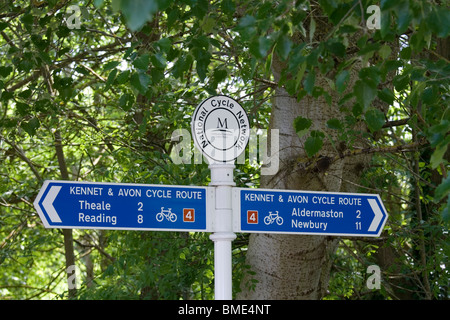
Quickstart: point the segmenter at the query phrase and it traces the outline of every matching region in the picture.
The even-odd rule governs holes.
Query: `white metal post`
[[[232,227],[232,187],[235,186],[233,176],[234,164],[226,163],[214,163],[209,166],[211,173],[211,181],[210,185],[215,187],[215,207],[213,227],[214,233],[210,235],[210,239],[214,242],[214,262],[215,284],[215,300],[232,300],[232,242],[236,237]]]
[[[232,241],[237,237],[233,232],[232,197],[232,188],[235,184],[233,179],[234,161],[240,154],[244,152],[250,135],[250,126],[246,112],[238,102],[227,96],[220,95],[208,98],[202,101],[195,110],[191,122],[191,131],[193,135],[195,145],[208,159],[211,172],[211,185],[214,189],[215,196],[214,207],[208,210],[214,211],[212,219],[212,234],[209,238],[214,241],[215,287],[215,300],[232,299]]]

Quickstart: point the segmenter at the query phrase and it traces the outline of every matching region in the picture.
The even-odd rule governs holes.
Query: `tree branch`
[[[59,61],[54,61],[56,62],[47,69],[51,71],[55,69],[62,68],[68,65],[73,62],[89,57],[88,51],[84,51],[72,57]],[[41,69],[33,72],[33,74],[18,82],[5,90],[10,92],[15,90],[24,86],[30,82],[38,78],[42,73],[42,67]],[[103,51],[114,48],[119,45],[123,45],[117,40],[110,44],[97,48],[89,49],[93,52]],[[118,52],[119,49],[116,48]],[[98,58],[100,57],[95,57]]]
[[[392,153],[411,152],[416,151],[416,148],[419,148],[429,144],[429,142],[423,139],[423,140],[415,142],[409,144],[394,146],[387,146],[372,148],[367,148],[361,149],[351,150],[341,153],[341,155],[337,156],[333,159],[333,162],[341,158],[349,156],[354,156],[362,154],[381,153]]]
[[[37,179],[38,181],[42,181],[42,178],[35,166],[32,162],[25,154],[23,150],[13,142],[7,139],[7,138],[0,134],[0,139],[4,140],[6,143],[10,145],[19,157],[20,158],[27,163],[27,164]]]
[[[407,124],[407,122],[411,119],[409,118],[405,118],[407,119],[402,119],[398,120],[388,121],[384,124],[382,128],[387,128],[392,127],[399,126]]]
[[[341,152],[337,155],[333,157],[321,156],[312,159],[306,162],[302,162],[300,158],[298,161],[297,166],[300,170],[311,170],[326,171],[331,164],[346,157],[357,156],[362,154],[383,153],[392,153],[413,152],[420,148],[429,144],[427,140],[423,139],[413,143],[403,145],[393,146],[388,146],[369,148],[358,149]],[[299,164],[303,163],[303,165]]]

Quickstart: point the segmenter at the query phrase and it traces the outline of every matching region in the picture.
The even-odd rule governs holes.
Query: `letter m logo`
[[[227,118],[225,118],[223,122],[222,122],[220,118],[218,118],[218,121],[217,128],[223,128],[228,129],[227,122]]]

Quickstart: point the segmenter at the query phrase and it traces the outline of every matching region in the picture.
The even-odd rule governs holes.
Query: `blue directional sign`
[[[234,210],[240,212],[234,216],[234,232],[276,233],[301,234],[344,236],[364,236],[375,237],[379,236],[386,222],[388,215],[379,196],[375,194],[361,194],[279,190],[253,189],[234,188],[233,192]]]
[[[182,231],[206,231],[207,227],[206,206],[208,191],[207,187],[174,186],[160,185],[127,184],[59,181],[45,181],[34,203],[36,209],[46,228],[137,230]]]

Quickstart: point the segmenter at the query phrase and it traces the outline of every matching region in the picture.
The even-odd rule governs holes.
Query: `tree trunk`
[[[76,279],[77,275],[74,267],[75,265],[75,258],[73,240],[73,236],[72,229],[62,229],[64,240],[64,249],[66,261],[66,272],[68,284],[69,299],[73,299],[76,295],[77,290],[76,285]],[[59,128],[55,132],[55,148],[60,170],[62,179],[65,180],[69,180],[69,176],[62,146],[62,140]],[[74,274],[70,274],[71,271]]]
[[[366,155],[343,158],[332,163],[328,159],[337,156],[337,149],[341,152],[346,149],[345,142],[333,147],[328,139],[324,139],[324,144],[318,155],[312,159],[308,158],[303,146],[307,135],[299,139],[292,122],[298,115],[312,120],[311,130],[321,130],[327,133],[333,140],[337,142],[335,130],[326,129],[326,121],[332,118],[342,119],[343,116],[337,105],[338,97],[332,95],[333,103],[330,107],[322,97],[317,99],[307,95],[298,102],[296,98],[289,96],[285,89],[277,87],[272,108],[271,129],[279,129],[279,157],[280,169],[274,176],[261,176],[261,188],[342,192],[355,192],[356,188],[353,182],[357,182],[362,171],[367,165],[370,158]],[[246,260],[253,272],[245,275],[241,283],[241,291],[236,298],[240,299],[320,299],[326,294],[331,265],[330,259],[336,248],[339,241],[337,237],[301,235],[251,234]],[[275,79],[278,82],[283,65],[275,57],[272,66]],[[315,85],[331,92],[325,79],[317,73]],[[357,78],[357,71],[353,71],[348,88],[352,88]],[[356,144],[364,146],[364,139],[360,139]],[[256,280],[256,287],[248,286]]]

